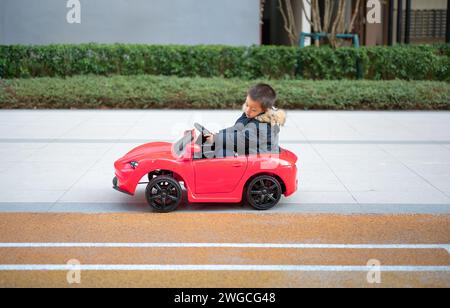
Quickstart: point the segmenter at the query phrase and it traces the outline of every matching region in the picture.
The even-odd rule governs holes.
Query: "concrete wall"
[[[5,8],[5,3],[4,1],[0,1],[0,42],[1,44],[3,37],[4,39],[5,34],[4,33],[4,25],[3,25],[5,20],[4,16],[5,12],[4,6]]]
[[[65,20],[68,10],[66,0],[0,0],[0,44],[39,44],[62,43],[84,43],[88,42],[111,43],[186,44],[190,45],[199,44],[251,45],[260,43],[260,0],[105,0],[81,0],[81,24],[70,24]]]
[[[414,0],[412,3],[413,10],[436,9],[440,9],[445,10],[447,7],[447,0]]]
[[[412,0],[412,9],[415,10],[422,10],[441,9],[447,9],[447,0]],[[406,5],[406,1],[404,0],[403,1],[403,9],[405,9]],[[397,0],[395,0],[395,9],[397,9]]]

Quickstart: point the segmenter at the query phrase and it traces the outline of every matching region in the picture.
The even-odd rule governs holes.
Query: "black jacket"
[[[279,153],[279,138],[280,126],[284,126],[286,119],[286,113],[282,110],[272,109],[250,120],[243,112],[241,117],[237,120],[234,126],[222,130],[214,136],[215,148],[215,153],[216,157],[222,157],[231,156],[236,154],[240,155],[244,155],[266,153]]]

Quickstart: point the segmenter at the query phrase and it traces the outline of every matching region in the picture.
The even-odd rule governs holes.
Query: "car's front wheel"
[[[258,176],[250,182],[247,187],[246,194],[246,200],[249,205],[258,210],[268,210],[272,208],[277,205],[281,198],[282,192],[282,188],[280,182],[275,178],[271,176]]]
[[[146,198],[149,205],[157,212],[161,213],[165,213],[173,211],[178,207],[182,200],[182,189],[179,183],[173,178],[169,176],[157,176],[151,180],[147,186],[146,191]]]

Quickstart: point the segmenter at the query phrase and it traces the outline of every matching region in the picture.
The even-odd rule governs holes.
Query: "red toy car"
[[[298,183],[296,162],[298,157],[290,151],[280,148],[280,152],[275,154],[237,155],[230,157],[208,159],[205,155],[204,137],[209,133],[204,127],[196,123],[195,126],[201,133],[196,140],[196,129],[186,131],[183,137],[175,143],[159,142],[145,144],[134,149],[115,162],[115,176],[113,180],[113,188],[119,191],[133,196],[138,184],[148,184],[146,190],[146,198],[150,206],[157,212],[169,212],[175,210],[182,200],[182,189],[180,182],[184,183],[189,203],[238,203],[244,201],[257,210],[268,210],[276,205],[283,194],[287,197],[296,192]],[[147,175],[150,182],[140,183],[141,179]]]

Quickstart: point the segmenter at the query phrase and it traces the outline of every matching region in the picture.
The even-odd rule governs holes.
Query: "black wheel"
[[[273,177],[269,176],[259,176],[252,180],[249,184],[247,188],[246,195],[246,199],[248,203],[254,208],[258,210],[268,210],[272,208],[280,201],[282,193],[282,189],[281,185],[277,179]]]
[[[171,177],[167,176],[158,176],[150,181],[146,189],[146,198],[148,203],[156,212],[165,213],[173,211],[178,207],[182,200],[182,190],[180,184],[176,180]]]

